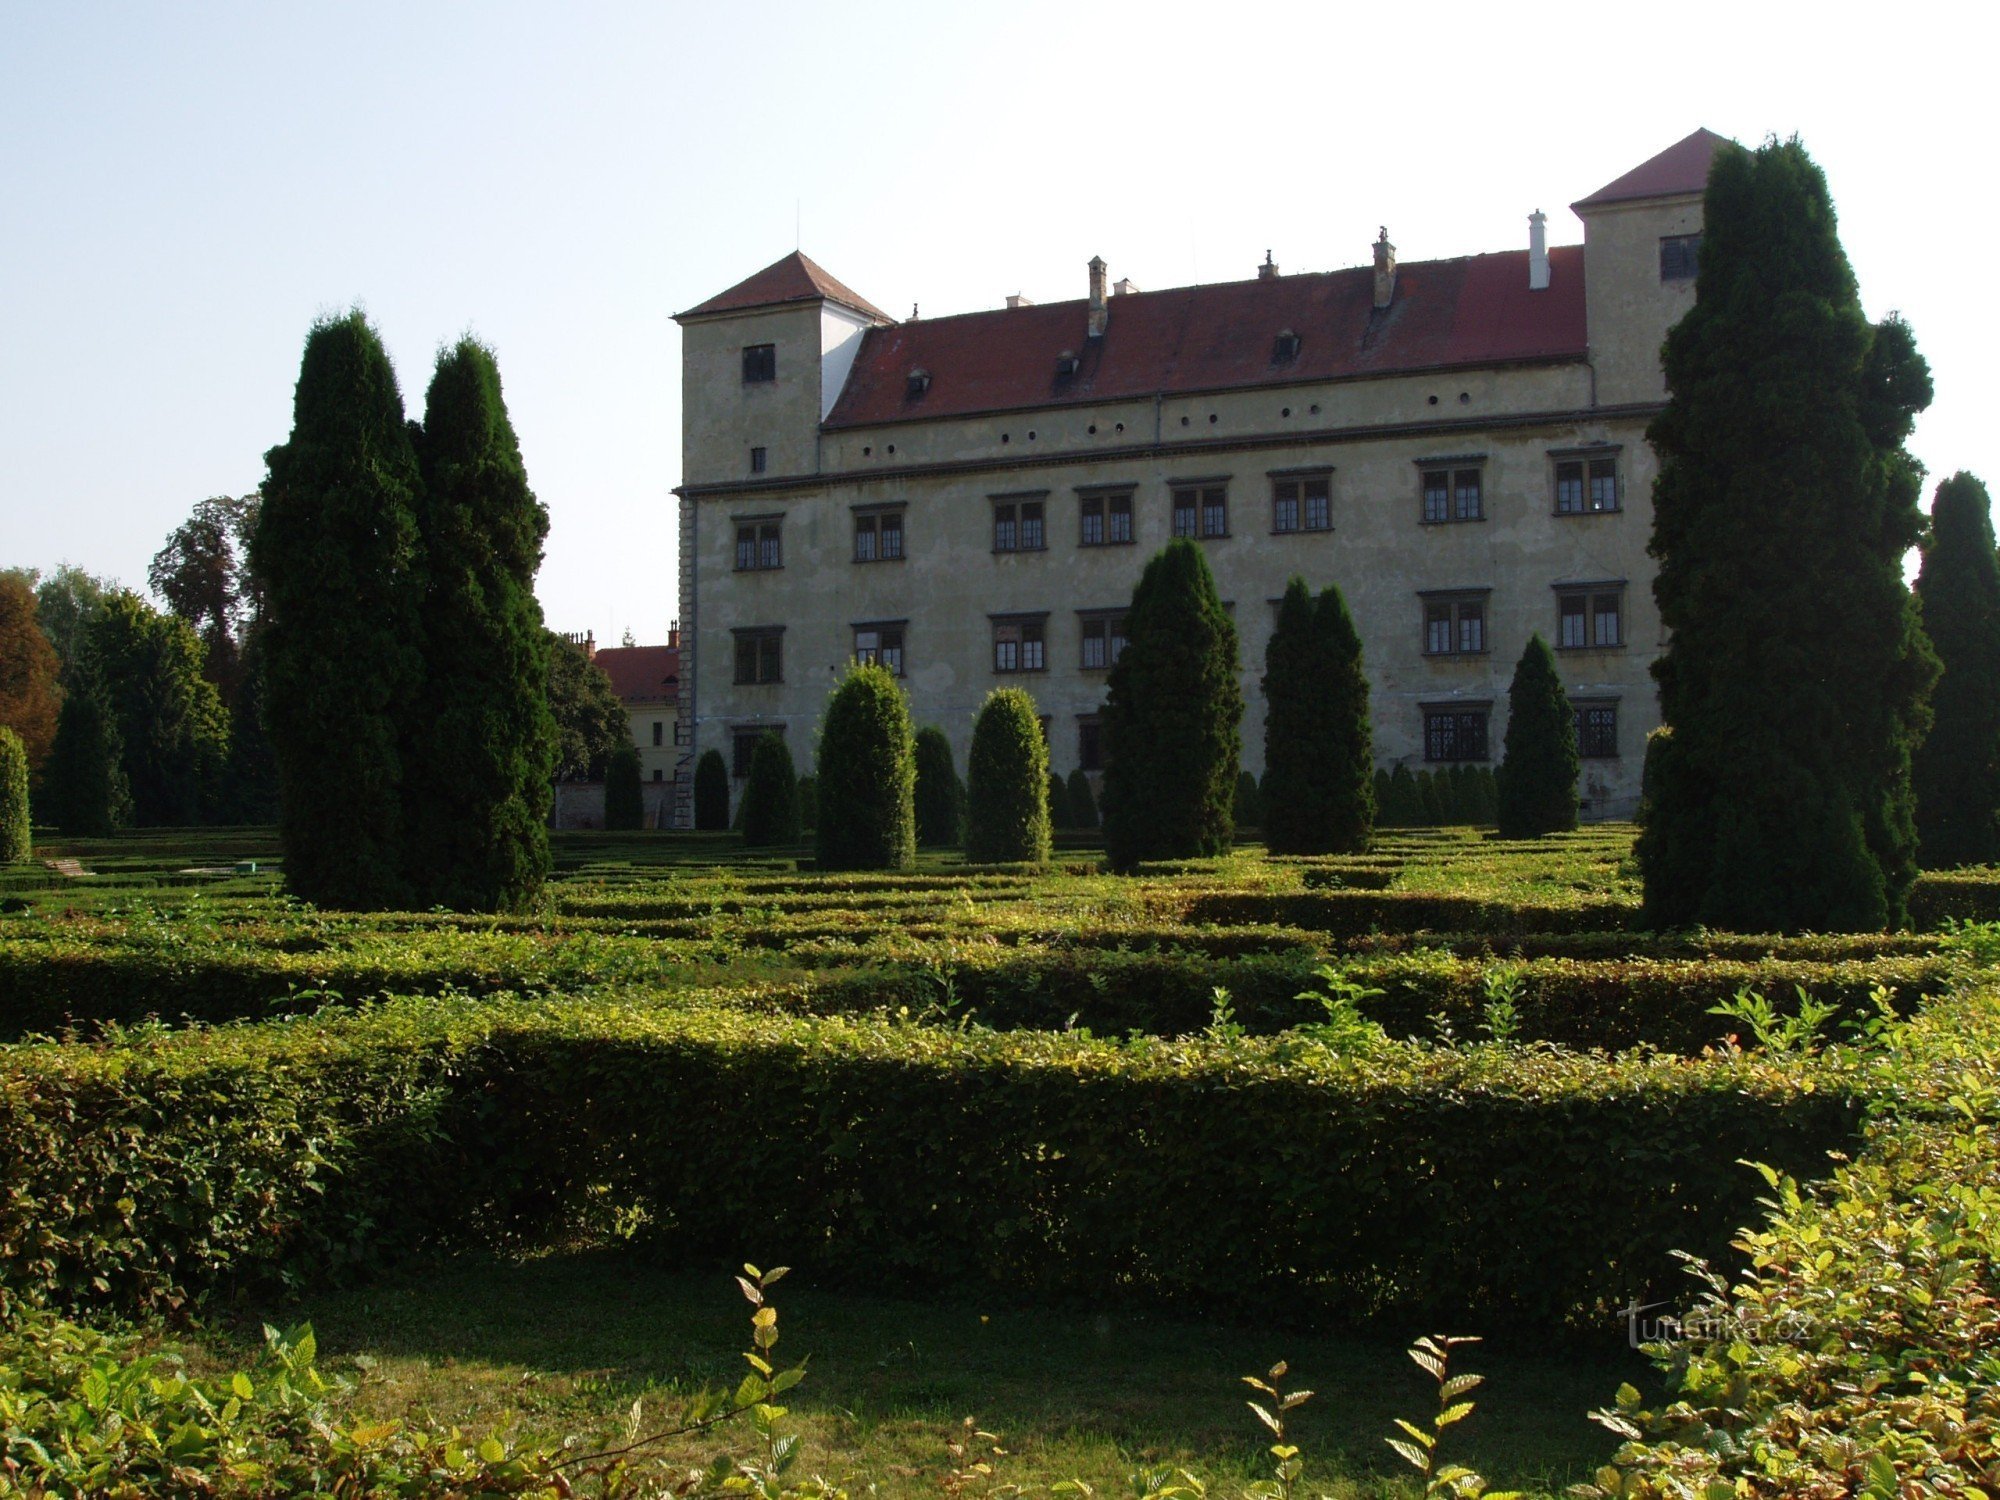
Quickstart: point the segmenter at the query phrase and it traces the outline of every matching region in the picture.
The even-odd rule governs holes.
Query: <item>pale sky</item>
[[[1995,7],[1982,5],[1598,4],[900,4],[460,3],[222,4],[12,0],[0,5],[0,567],[73,563],[142,587],[147,560],[197,500],[256,487],[265,449],[286,438],[302,340],[316,314],[360,303],[383,332],[415,418],[437,348],[469,329],[495,346],[533,485],[553,515],[539,592],[552,627],[659,641],[676,609],[672,487],[679,482],[679,341],[670,318],[800,245],[832,273],[897,316],[1082,296],[1091,254],[1146,288],[1250,277],[1268,246],[1286,272],[1364,264],[1379,224],[1409,261],[1525,245],[1527,214],[1544,207],[1556,243],[1582,237],[1568,205],[1701,125],[1748,143],[1796,132],[1827,172],[1869,313],[1903,312],[1931,363],[1939,393],[1913,444],[1935,479],[1965,467],[2000,485],[1995,255]]]

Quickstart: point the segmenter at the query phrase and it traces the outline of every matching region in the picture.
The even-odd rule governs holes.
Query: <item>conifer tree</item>
[[[1025,690],[1004,687],[988,694],[976,718],[968,761],[966,857],[977,863],[1046,862],[1051,850],[1049,792],[1056,783],[1048,768],[1047,749],[1033,698]]]
[[[1518,662],[1509,691],[1509,714],[1503,760],[1497,774],[1497,824],[1500,837],[1520,840],[1577,827],[1579,762],[1574,717],[1552,652],[1538,632],[1533,635]]]
[[[265,718],[277,764],[285,877],[292,894],[321,905],[354,908],[393,906],[410,894],[405,880],[402,735],[423,680],[416,506],[418,471],[399,388],[380,338],[359,311],[316,324],[306,340],[289,441],[269,451],[263,508],[252,542],[253,569],[266,585]]]
[[[1987,489],[1974,475],[1961,472],[1944,481],[1937,490],[1916,586],[1925,630],[1943,667],[1932,701],[1934,724],[1914,758],[1913,773],[1921,862],[1931,868],[2000,862],[2000,569]]]
[[[1427,769],[1416,774],[1415,780],[1418,802],[1418,816],[1417,821],[1420,826],[1435,827],[1442,826],[1445,821],[1445,809],[1437,773]]]
[[[23,742],[12,728],[0,724],[0,867],[28,860],[32,849],[32,834],[27,753]]]
[[[956,771],[950,744],[942,729],[927,725],[916,733],[915,745],[915,815],[918,845],[929,847],[954,845],[961,839],[965,808],[965,789]]]
[[[743,837],[747,847],[775,847],[795,844],[800,836],[797,780],[792,759],[782,736],[768,732],[760,737],[754,749],[744,795]]]
[[[627,831],[640,829],[644,821],[643,795],[638,748],[628,743],[612,751],[607,758],[604,783],[604,825],[606,830]]]
[[[820,803],[816,845],[818,867],[828,871],[911,868],[915,861],[914,748],[907,703],[895,677],[877,663],[852,664],[829,700],[818,745],[817,772]]]
[[[728,767],[721,753],[712,748],[703,752],[697,762],[694,779],[694,812],[696,829],[702,831],[726,831],[730,823],[730,797]]]
[[[1065,781],[1052,770],[1048,774],[1047,799],[1051,830],[1067,830],[1073,827]]]
[[[414,510],[426,584],[419,617],[425,655],[423,689],[411,705],[400,747],[404,770],[404,877],[417,904],[471,911],[518,910],[533,899],[552,866],[547,835],[557,734],[548,699],[546,631],[533,589],[548,528],[548,513],[530,489],[492,351],[471,338],[439,354],[417,443],[421,479]]]
[[[1095,831],[1099,825],[1098,809],[1088,774],[1080,767],[1072,771],[1066,789],[1072,824],[1078,831]]]
[[[1387,771],[1377,768],[1373,773],[1372,780],[1378,826],[1393,826],[1398,819],[1390,775]],[[1266,782],[1270,779],[1267,772]]]
[[[1127,645],[1111,671],[1102,722],[1107,761],[1100,806],[1109,861],[1114,869],[1130,872],[1140,861],[1220,854],[1230,848],[1240,743],[1238,727],[1244,704],[1238,675],[1236,634],[1198,545],[1181,537],[1148,561],[1127,613]]]
[[[1264,808],[1260,787],[1254,773],[1244,770],[1239,773],[1232,805],[1232,817],[1235,829],[1239,832],[1250,829],[1262,829],[1265,821]]]
[[[1371,724],[1360,639],[1338,587],[1329,586],[1314,600],[1303,578],[1289,581],[1267,654],[1263,686],[1266,697],[1265,748],[1267,779],[1265,838],[1268,849],[1282,853],[1349,853],[1366,849],[1376,817]]]
[[[1902,446],[1931,394],[1928,370],[1902,322],[1866,323],[1823,175],[1796,140],[1717,154],[1707,189],[1695,304],[1665,341],[1668,405],[1648,430],[1662,464],[1654,492],[1655,595],[1670,644],[1654,668],[1670,737],[1654,743],[1639,853],[1648,922],[1658,929],[1695,924],[1747,931],[1866,930],[1900,923],[1916,865],[1909,765],[1937,670],[1900,568],[1920,532],[1920,468]]]
[[[92,668],[117,728],[124,775],[131,793],[133,821],[141,827],[186,826],[214,821],[220,811],[230,729],[218,690],[204,673],[204,647],[190,623],[176,616],[161,613],[136,595],[123,590],[110,596],[87,636]]]
[[[1393,821],[1399,826],[1407,827],[1420,825],[1423,820],[1423,808],[1415,777],[1405,764],[1398,763],[1391,772],[1389,783],[1394,814]]]
[[[816,830],[818,805],[817,792],[817,778],[810,773],[797,778],[797,801],[799,826],[802,835]]]
[[[130,818],[130,797],[122,766],[122,748],[101,687],[86,663],[79,663],[71,674],[43,782],[46,813],[66,838],[106,837],[124,825]]]

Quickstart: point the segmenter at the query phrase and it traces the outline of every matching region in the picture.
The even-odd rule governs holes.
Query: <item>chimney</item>
[[[677,620],[670,623],[668,634],[668,649],[678,649],[680,645],[680,630],[679,623]]]
[[[1006,308],[1015,309],[1034,305],[1031,299],[1022,294],[1017,293],[1008,295],[1005,299]]]
[[[1396,273],[1395,247],[1389,242],[1386,226],[1382,226],[1373,248],[1374,260],[1374,306],[1378,311],[1390,307],[1394,296]]]
[[[1112,288],[1113,296],[1125,296],[1137,293],[1141,290],[1136,284],[1128,278],[1121,278]]]
[[[1546,240],[1546,215],[1538,209],[1529,218],[1530,233],[1529,240],[1529,286],[1532,291],[1546,290],[1550,284],[1550,264]]]
[[[1258,268],[1258,280],[1277,280],[1280,274],[1279,268],[1273,259],[1271,250],[1267,248],[1266,259]]]
[[[1102,258],[1094,256],[1089,263],[1089,297],[1088,336],[1094,339],[1104,336],[1108,322],[1108,309],[1106,288],[1107,267]]]

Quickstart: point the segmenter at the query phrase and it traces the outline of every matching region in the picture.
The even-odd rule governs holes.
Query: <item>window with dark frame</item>
[[[1578,702],[1574,705],[1578,751],[1580,759],[1615,759],[1619,755],[1617,739],[1617,702]]]
[[[1279,533],[1330,530],[1330,475],[1316,475],[1275,477],[1273,483],[1274,504],[1273,531]]]
[[[1423,710],[1425,758],[1428,762],[1488,761],[1488,732],[1489,708],[1482,706],[1474,708],[1454,707],[1427,707]]]
[[[1080,616],[1081,640],[1080,666],[1084,670],[1107,670],[1116,663],[1126,646],[1126,611],[1088,612]]]
[[[1556,645],[1558,649],[1575,650],[1616,648],[1624,644],[1622,625],[1623,585],[1601,585],[1558,590],[1558,628]]]
[[[1701,236],[1696,234],[1663,237],[1660,242],[1660,277],[1663,282],[1696,279]]]
[[[1079,501],[1080,524],[1079,546],[1123,545],[1133,542],[1131,492],[1112,494],[1082,495]]]
[[[1424,655],[1437,656],[1485,653],[1487,647],[1484,627],[1486,594],[1427,597],[1424,601]]]
[[[774,381],[776,373],[775,344],[760,344],[743,347],[742,352],[742,378],[744,383],[762,383]]]
[[[1439,466],[1422,468],[1422,520],[1428,524],[1484,520],[1482,470],[1476,466]]]
[[[1079,716],[1078,723],[1077,759],[1079,768],[1087,772],[1102,771],[1104,763],[1101,719],[1097,715]]]
[[[781,567],[780,524],[777,519],[739,522],[736,528],[735,571],[747,571],[775,569]]]
[[[1044,501],[1039,500],[995,501],[993,551],[1028,551],[1045,550],[1046,545]]]
[[[734,682],[738,685],[763,685],[780,683],[782,679],[782,627],[737,628],[733,633],[735,639]]]
[[[1045,618],[997,620],[993,622],[993,671],[1003,674],[1044,671],[1046,667],[1045,642]]]
[[[904,556],[903,514],[900,510],[857,513],[854,518],[854,562],[901,560]]]
[[[761,474],[767,471],[767,448],[760,446],[753,446],[750,450],[750,471],[754,474]]]
[[[1565,458],[1556,462],[1556,513],[1560,515],[1586,514],[1615,511],[1620,508],[1616,458],[1607,456],[1599,458]]]
[[[731,775],[738,780],[749,776],[756,747],[766,735],[776,734],[782,739],[782,729],[777,726],[755,726],[733,729],[731,735]]]
[[[1218,539],[1228,537],[1226,485],[1218,484],[1197,484],[1174,487],[1172,491],[1172,534],[1176,537]]]
[[[651,728],[653,747],[662,747],[664,740],[664,720],[653,720]]]
[[[853,657],[862,664],[879,664],[899,678],[904,676],[904,622],[885,622],[854,626]]]

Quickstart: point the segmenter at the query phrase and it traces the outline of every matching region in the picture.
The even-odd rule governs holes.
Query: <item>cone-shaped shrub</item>
[[[1268,782],[1264,828],[1266,846],[1278,853],[1344,853],[1365,850],[1375,822],[1376,806],[1368,685],[1363,666],[1360,638],[1338,588],[1329,586],[1314,600],[1303,578],[1289,582],[1267,652],[1263,689],[1266,697],[1265,750]]]
[[[1536,632],[1518,662],[1509,693],[1509,714],[1503,762],[1498,771],[1497,829],[1503,838],[1530,838],[1577,827],[1579,762],[1574,717],[1551,650]]]
[[[604,825],[607,830],[637,830],[643,824],[643,799],[639,753],[636,747],[628,743],[615,748],[607,758],[604,788]]]
[[[1638,849],[1648,926],[1667,929],[1696,923],[1743,932],[1856,931],[1900,924],[1914,875],[1916,838],[1909,767],[1937,670],[1901,572],[1904,555],[1920,538],[1920,469],[1903,445],[1932,392],[1928,369],[1901,321],[1866,322],[1823,174],[1796,140],[1718,152],[1707,185],[1695,302],[1663,347],[1668,403],[1647,432],[1660,461],[1650,553],[1659,561],[1654,591],[1669,644],[1655,667],[1671,750],[1651,756],[1652,785]]]
[[[1392,826],[1396,820],[1394,800],[1389,773],[1379,768],[1373,772],[1372,780],[1378,826]],[[1268,772],[1265,780],[1269,784]]]
[[[404,735],[405,878],[417,904],[466,911],[517,911],[533,899],[551,868],[548,827],[557,732],[547,693],[548,639],[533,589],[548,528],[548,512],[531,491],[491,350],[467,337],[438,357],[417,448],[423,485],[415,508],[427,583],[421,611],[426,679]]]
[[[1916,587],[1925,628],[1943,669],[1932,699],[1933,725],[1912,763],[1921,862],[1931,868],[2000,862],[2000,568],[1986,487],[1973,475],[1961,472],[1944,481],[1937,490]]]
[[[914,774],[913,738],[906,701],[895,677],[877,663],[852,665],[829,700],[818,746],[817,772],[820,804],[816,843],[818,865],[825,870],[907,869],[915,862]]]
[[[916,788],[915,793],[915,816],[918,842],[922,847],[956,845],[962,836],[966,791],[958,776],[948,738],[937,726],[926,726],[917,732],[915,743]]]
[[[1073,827],[1068,801],[1066,785],[1061,777],[1051,769],[1048,776],[1047,799],[1051,830],[1066,830]]]
[[[800,836],[797,781],[792,758],[782,736],[768,732],[759,739],[754,750],[744,795],[743,837],[746,847],[771,847],[795,844]]]
[[[1002,688],[989,693],[976,719],[968,762],[966,857],[973,862],[1043,862],[1049,857],[1051,828],[1048,795],[1053,779],[1048,769],[1046,746],[1033,698],[1022,689]]]
[[[1427,770],[1417,773],[1415,780],[1418,798],[1419,815],[1417,820],[1421,826],[1442,826],[1445,821],[1445,809],[1437,772]]]
[[[694,780],[694,812],[696,829],[703,831],[725,831],[730,826],[728,765],[719,751],[712,748],[702,753],[697,762]]]
[[[1476,796],[1473,821],[1481,825],[1492,825],[1497,817],[1498,802],[1497,779],[1494,769],[1488,765],[1476,768],[1475,790]]]
[[[86,659],[72,672],[71,685],[59,713],[56,735],[43,778],[46,813],[66,838],[105,837],[126,824],[130,811],[129,791],[122,768],[121,745],[97,680]]]
[[[1390,776],[1390,790],[1395,824],[1406,827],[1420,825],[1424,820],[1424,809],[1415,777],[1406,765],[1399,763],[1393,769]]]
[[[251,560],[265,591],[265,719],[277,765],[285,879],[293,895],[322,905],[355,908],[390,906],[405,898],[402,732],[421,689],[423,673],[418,611],[422,595],[415,507],[420,478],[397,382],[378,335],[359,311],[316,324],[305,345],[289,441],[271,450]]]
[[[816,776],[807,774],[797,779],[797,799],[799,827],[802,835],[816,829],[818,804]]]
[[[1079,831],[1095,831],[1099,824],[1097,805],[1088,774],[1080,767],[1071,773],[1066,788],[1072,826]]]
[[[24,861],[30,856],[32,843],[27,754],[23,740],[10,728],[0,725],[0,866]]]
[[[1231,847],[1243,701],[1238,675],[1236,634],[1198,545],[1184,538],[1173,541],[1147,564],[1127,614],[1127,644],[1111,672],[1102,722],[1107,761],[1100,806],[1110,864],[1127,872],[1141,861],[1219,854]]]
[[[1234,826],[1238,832],[1248,829],[1260,829],[1264,826],[1265,814],[1261,790],[1255,776],[1245,769],[1239,773],[1232,808]]]

